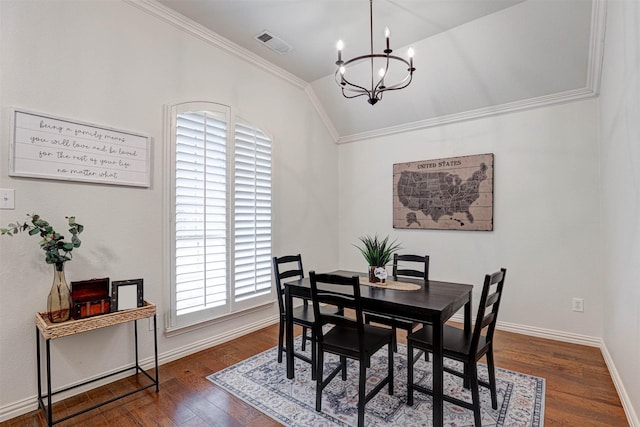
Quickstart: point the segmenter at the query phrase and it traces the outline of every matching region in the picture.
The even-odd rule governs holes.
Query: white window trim
[[[175,280],[176,275],[175,258],[176,241],[175,236],[175,220],[176,208],[175,201],[176,155],[175,151],[176,143],[176,115],[181,112],[192,111],[209,111],[215,113],[223,113],[228,124],[227,141],[229,147],[235,143],[235,136],[236,118],[231,107],[210,102],[186,102],[165,106],[165,141],[170,142],[165,145],[166,173],[165,185],[168,190],[164,192],[167,221],[165,237],[168,243],[165,247],[166,270],[170,304],[165,323],[165,332],[170,336],[216,323],[226,318],[241,316],[253,311],[274,305],[275,297],[273,282],[268,293],[241,301],[233,301],[227,286],[228,309],[216,312],[208,309],[182,316],[177,316]],[[235,244],[234,229],[232,225],[235,214],[235,205],[232,197],[227,204],[227,268],[229,280],[233,280],[235,276],[233,257]],[[228,168],[231,172],[227,174],[226,188],[227,194],[233,190],[234,180],[233,171],[235,167],[232,148],[226,151]],[[240,118],[236,119],[242,123],[250,123]],[[260,129],[272,141],[271,135]],[[271,161],[272,166],[271,175],[273,177],[273,157]],[[273,198],[271,214],[273,223]]]

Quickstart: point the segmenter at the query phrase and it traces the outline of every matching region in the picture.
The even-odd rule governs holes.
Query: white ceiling
[[[365,0],[156,0],[171,10],[271,63],[296,80],[308,83],[307,89],[335,139],[341,142],[506,111],[594,95],[594,72],[598,70],[597,45],[603,13],[588,0],[377,0],[373,1],[374,51],[382,51],[385,26],[391,29],[391,45],[396,55],[403,56],[410,45],[416,51],[414,63],[416,70],[412,84],[406,89],[385,94],[384,99],[372,107],[364,98],[344,99],[334,80],[337,39],[345,42],[344,59],[369,53],[369,3]],[[265,30],[283,40],[294,49],[286,54],[276,53],[254,38]]]

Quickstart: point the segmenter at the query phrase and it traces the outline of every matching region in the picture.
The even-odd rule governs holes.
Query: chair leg
[[[312,367],[311,372],[312,381],[316,379],[316,375],[317,353],[317,346],[316,339],[315,335],[312,329],[311,342],[311,363]]]
[[[321,349],[318,349],[317,361],[316,370],[316,405],[315,409],[319,412],[321,411],[322,397],[322,383],[323,379],[324,353]]]
[[[340,356],[340,362],[342,366],[342,375],[341,377],[343,381],[346,381],[347,377],[347,361],[346,357],[342,356]]]
[[[471,389],[473,410],[474,414],[474,423],[476,427],[482,427],[481,416],[481,411],[479,393],[479,386],[477,374],[477,365],[475,362],[469,364],[470,383]]]
[[[430,359],[429,352],[426,350],[424,350],[424,358],[427,363]],[[424,328],[428,327],[428,325],[427,323],[423,323],[422,326]],[[409,331],[408,335],[410,333]]]
[[[395,326],[392,326],[393,336],[392,334],[392,339],[393,351],[396,352],[397,352],[397,330]]]
[[[492,405],[493,410],[498,408],[497,400],[497,393],[496,388],[495,369],[494,364],[493,353],[492,348],[490,348],[486,355],[489,381],[491,395]]]
[[[470,380],[471,374],[469,368],[469,364],[465,362],[464,364],[463,362],[463,386],[466,390],[470,388]]]
[[[277,359],[278,363],[282,363],[282,355],[284,351],[283,341],[284,339],[284,329],[285,323],[281,318],[279,325],[278,346],[278,355]]]
[[[365,404],[366,396],[366,372],[367,368],[364,360],[360,360],[358,395],[358,401],[357,405],[358,413],[358,418],[357,423],[358,427],[363,427],[364,425]]]
[[[388,394],[393,396],[394,392],[394,354],[392,350],[391,346],[388,346],[388,379],[389,377]]]
[[[412,407],[413,403],[413,363],[414,365],[413,356],[413,347],[411,341],[408,341],[407,344],[407,405]]]
[[[303,327],[302,336],[302,343],[301,347],[302,351],[305,351],[306,349],[307,331],[307,327]]]

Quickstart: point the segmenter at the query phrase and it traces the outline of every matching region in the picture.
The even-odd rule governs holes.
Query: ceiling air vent
[[[294,49],[287,43],[270,32],[265,30],[255,37],[257,40],[269,48],[280,54],[286,54]]]

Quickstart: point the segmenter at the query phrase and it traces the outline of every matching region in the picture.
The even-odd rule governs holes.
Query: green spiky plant
[[[30,219],[30,223],[26,222],[22,223],[18,222],[9,224],[6,228],[0,228],[0,235],[5,235],[12,236],[21,232],[27,231],[29,235],[40,235],[43,239],[39,242],[41,249],[45,250],[45,260],[47,264],[56,264],[56,269],[61,270],[65,261],[72,260],[72,250],[81,246],[81,242],[78,236],[84,229],[83,225],[76,223],[74,216],[66,217],[71,235],[71,242],[65,241],[65,237],[56,232],[51,225],[37,214],[32,215],[27,215]]]
[[[396,240],[390,241],[388,236],[383,239],[380,239],[377,234],[372,237],[367,235],[358,238],[363,246],[353,245],[359,249],[367,262],[369,266],[380,267],[384,267],[390,262],[395,251],[401,248],[401,247]]]

